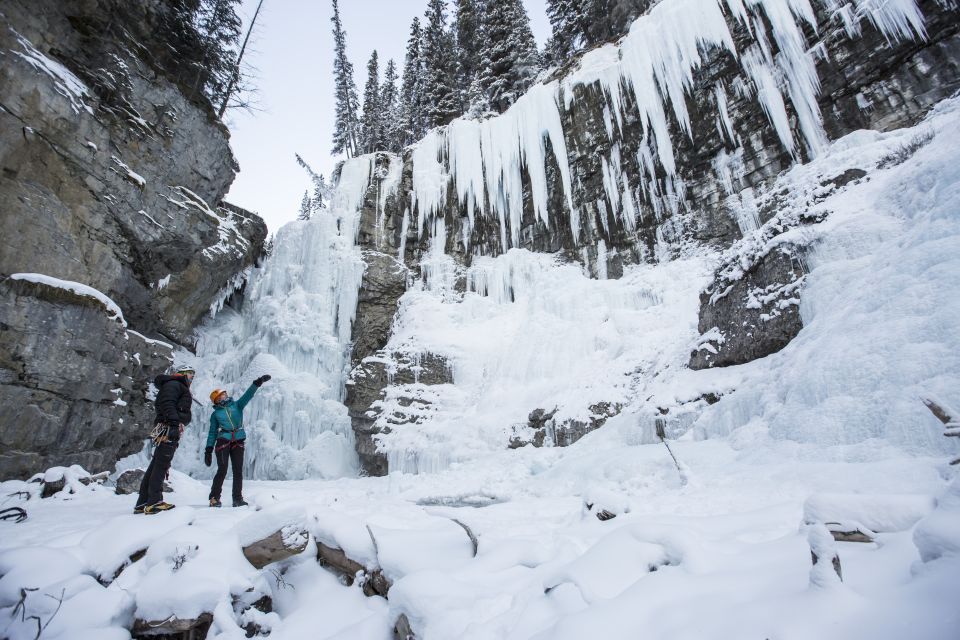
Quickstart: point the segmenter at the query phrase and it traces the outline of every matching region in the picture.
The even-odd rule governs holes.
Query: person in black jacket
[[[173,375],[158,375],[155,379],[154,383],[158,390],[154,403],[156,412],[155,421],[156,425],[151,435],[156,445],[155,452],[142,480],[138,498],[134,513],[151,514],[171,509],[176,506],[163,501],[162,489],[164,480],[171,464],[185,426],[190,423],[192,398],[190,386],[195,374],[192,367],[180,366]]]

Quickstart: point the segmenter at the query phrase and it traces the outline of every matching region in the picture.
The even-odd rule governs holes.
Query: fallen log
[[[327,545],[317,540],[317,559],[320,564],[341,576],[348,585],[352,585],[359,575],[362,582],[362,590],[368,597],[378,595],[386,598],[388,592],[392,585],[391,581],[384,575],[381,569],[369,569],[358,562],[348,557],[342,549]]]

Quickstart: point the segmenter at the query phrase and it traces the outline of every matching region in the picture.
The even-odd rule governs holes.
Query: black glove
[[[205,447],[204,459],[205,465],[209,467],[212,465],[212,457],[213,447]]]
[[[257,386],[259,388],[263,384],[271,379],[271,375],[264,375],[260,377],[253,381],[253,384]]]

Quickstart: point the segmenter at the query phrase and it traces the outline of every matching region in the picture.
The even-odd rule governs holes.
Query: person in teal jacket
[[[222,507],[220,498],[229,460],[232,466],[233,476],[232,495],[234,507],[244,506],[248,504],[242,497],[242,485],[245,432],[243,428],[243,411],[256,392],[271,376],[265,375],[256,379],[239,399],[235,401],[224,389],[216,389],[209,395],[215,407],[211,417],[204,459],[206,465],[211,466],[214,452],[216,453],[217,467],[209,497],[209,506],[214,507]]]

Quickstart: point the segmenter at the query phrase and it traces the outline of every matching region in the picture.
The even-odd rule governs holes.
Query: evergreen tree
[[[383,129],[383,148],[389,151],[399,152],[402,147],[401,140],[402,130],[397,82],[398,77],[395,63],[391,58],[387,64],[380,94],[380,106]]]
[[[493,114],[492,113],[489,101],[481,85],[479,78],[475,78],[471,84],[467,96],[467,103],[468,107],[465,116],[470,119],[479,119]]]
[[[547,47],[547,55],[551,64],[563,63],[572,55],[583,48],[606,42],[611,42],[628,32],[631,23],[653,5],[649,0],[547,0],[546,5],[547,15],[551,23],[553,33]]]
[[[312,211],[316,213],[327,208],[327,202],[330,201],[332,193],[332,186],[328,184],[322,174],[317,174],[312,168],[299,154],[295,154],[297,162],[308,174],[314,186],[312,197],[310,197],[310,203]],[[336,165],[339,167],[343,163]]]
[[[312,214],[313,208],[309,192],[305,190],[298,214],[297,220],[302,221],[310,220]]]
[[[364,92],[364,99],[360,141],[360,148],[362,153],[370,153],[381,149],[383,140],[382,130],[384,125],[382,112],[380,104],[380,91],[378,61],[378,55],[375,49],[367,65],[368,77]]]
[[[353,67],[346,54],[346,34],[343,29],[339,14],[338,0],[332,0],[333,12],[332,18],[335,49],[334,69],[335,87],[335,119],[332,154],[344,153],[349,157],[356,156],[358,149],[359,124],[357,119],[358,99],[353,73]]]
[[[502,113],[530,86],[540,69],[540,60],[530,26],[528,16],[520,0],[498,0],[487,6],[484,16],[481,49],[483,64],[480,75],[480,84],[494,109]]]
[[[454,47],[453,33],[446,26],[446,0],[429,0],[427,15],[427,24],[424,34],[424,44],[423,55],[426,81],[424,89],[424,99],[426,108],[427,126],[432,127],[446,124],[461,113],[460,96],[457,88],[456,73],[456,59],[452,54]]]
[[[327,203],[330,199],[330,189],[322,173],[317,176],[312,176],[314,184],[314,188],[311,200],[312,212],[316,213],[327,209]]]
[[[241,33],[242,23],[236,12],[239,0],[201,0],[194,20],[200,37],[201,47],[201,65],[208,72],[203,92],[213,104],[219,105],[226,96],[235,71],[236,47]]]
[[[478,73],[481,64],[480,55],[481,24],[479,16],[477,0],[455,0],[455,10],[454,25],[456,36],[457,80],[462,104],[467,105],[471,104],[469,97],[471,86]]]
[[[552,28],[552,35],[546,46],[546,53],[551,64],[561,64],[586,43],[587,25],[587,14],[591,9],[591,0],[546,0],[546,12]]]
[[[425,72],[421,47],[423,36],[419,18],[414,18],[412,23],[406,51],[400,100],[401,104],[402,131],[399,145],[403,147],[423,137],[426,130],[423,97],[425,78]]]
[[[222,119],[227,107],[239,107],[247,109],[251,108],[252,103],[248,97],[242,97],[246,94],[252,94],[256,89],[248,83],[248,74],[244,68],[244,56],[256,25],[257,20],[265,0],[258,0],[257,5],[235,58],[231,64],[231,72],[217,112],[217,117]]]
[[[274,234],[271,233],[264,242],[263,249],[263,253],[264,257],[269,258],[273,252],[274,246]]]

